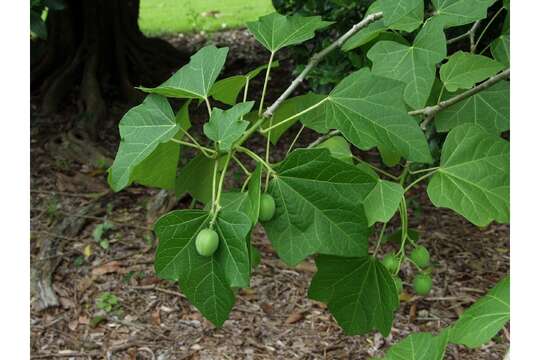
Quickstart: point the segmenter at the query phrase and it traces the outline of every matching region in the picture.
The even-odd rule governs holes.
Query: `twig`
[[[480,21],[476,21],[470,29],[466,32],[460,35],[450,39],[447,42],[448,45],[452,44],[461,40],[467,37],[471,38],[471,45],[474,44],[474,39],[475,33],[480,23]]]
[[[490,87],[501,80],[508,79],[510,75],[510,69],[507,69],[502,72],[494,76],[482,83],[466,91],[447,100],[442,101],[438,104],[409,112],[408,114],[413,116],[420,115],[425,116],[425,120],[422,122],[421,126],[424,130],[428,122],[435,116],[435,114],[448,107],[455,104],[484,90]]]
[[[333,130],[323,135],[314,141],[310,144],[309,144],[307,148],[313,148],[315,147],[326,140],[336,135],[339,135],[341,131],[337,130]]]
[[[377,12],[365,17],[363,20],[356,24],[348,31],[327,47],[319,52],[313,55],[304,69],[292,82],[289,86],[275,102],[265,111],[263,115],[265,118],[269,118],[285,99],[287,99],[300,84],[311,70],[329,53],[336,48],[340,47],[346,40],[358,31],[375,21],[380,19],[384,16],[382,12]]]

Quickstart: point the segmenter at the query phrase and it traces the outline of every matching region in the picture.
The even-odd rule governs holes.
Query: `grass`
[[[183,32],[202,31],[213,31],[244,26],[245,22],[254,20],[263,15],[273,12],[274,10],[271,0],[141,0],[139,23],[141,29],[145,34],[153,36]]]

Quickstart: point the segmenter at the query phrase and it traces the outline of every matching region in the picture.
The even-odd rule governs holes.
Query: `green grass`
[[[245,22],[254,20],[261,16],[274,11],[271,0],[141,0],[139,23],[141,29],[145,34],[153,36],[183,32],[200,31],[214,31],[227,28],[232,28],[244,26]]]

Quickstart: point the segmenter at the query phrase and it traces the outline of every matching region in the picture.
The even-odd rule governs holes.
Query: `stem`
[[[470,29],[466,32],[458,36],[448,40],[447,43],[449,45],[463,39],[467,37],[474,39],[474,35],[480,23],[480,21],[476,21]]]
[[[311,70],[330,52],[339,47],[350,37],[363,28],[366,27],[373,22],[382,18],[384,13],[378,12],[365,17],[363,20],[356,24],[344,34],[326,48],[313,55],[304,69],[292,82],[289,86],[282,94],[264,113],[264,118],[269,118],[285,99],[287,99],[300,84]]]
[[[313,148],[315,147],[329,138],[340,134],[340,131],[338,130],[333,130],[325,134],[314,141],[310,144],[309,144],[307,148]]]
[[[486,26],[481,33],[476,42],[471,48],[471,52],[474,52],[487,30],[491,25],[499,14],[501,13],[504,8],[505,7],[501,7],[494,15],[490,20]]]
[[[396,181],[398,181],[400,178],[389,173],[379,168],[374,165],[359,158],[355,156],[354,156],[356,160],[364,164],[365,164],[377,172],[381,173],[381,174],[386,176]]]
[[[261,98],[260,101],[258,114],[261,116],[263,109],[267,86],[271,69],[272,61],[273,63],[274,52],[271,52],[269,60],[266,71]]]
[[[305,127],[303,124],[300,129],[297,133],[295,137],[292,142],[287,151],[286,156],[288,156],[292,149],[295,144],[299,138],[301,134],[305,128]]]
[[[252,174],[250,174],[245,180],[241,188],[241,192],[244,192],[245,188],[246,187],[248,183],[251,178]]]
[[[261,163],[262,164],[267,168],[269,172],[273,173],[275,172],[269,164],[259,156],[255,153],[250,150],[250,149],[240,146],[237,149],[237,150],[246,154],[256,161]]]
[[[399,208],[401,223],[402,232],[400,248],[398,252],[399,256],[400,256],[398,269],[396,273],[398,272],[404,257],[404,250],[406,242],[408,235],[408,217],[406,200],[403,195],[401,200]]]
[[[208,99],[208,97],[206,97],[204,98],[208,113],[208,114],[210,117],[212,113],[212,109],[210,103]]]
[[[219,181],[217,189],[217,193],[213,201],[213,205],[212,218],[210,222],[210,228],[214,224],[218,214],[221,209],[220,201],[224,180],[232,155],[232,151],[227,154],[227,155],[223,170],[222,170]],[[213,180],[215,184],[215,176]],[[216,160],[216,164],[219,162]],[[215,169],[218,167],[216,165]],[[215,189],[215,185],[214,187],[213,189]]]
[[[432,167],[430,168],[422,169],[414,171],[409,171],[409,173],[413,175],[416,174],[432,171],[437,170],[440,168],[438,167]]]
[[[415,180],[405,188],[404,193],[405,193],[418,183],[434,174],[437,170],[435,170],[421,176]]]
[[[212,204],[211,211],[213,215],[215,212],[215,205],[216,193],[215,195],[216,189],[216,180],[218,169],[218,164],[219,160],[217,159],[215,159],[214,164],[212,182]],[[213,224],[211,221],[211,225]]]
[[[270,131],[275,128],[280,126],[290,121],[299,117],[323,104],[328,99],[327,97],[315,104],[295,114],[283,120],[278,123],[261,130],[261,133],[265,133]]]
[[[195,144],[179,140],[173,138],[170,140],[176,143],[190,147],[195,148],[199,150],[206,156],[210,158],[212,158],[212,156],[208,156],[206,153],[207,151],[211,153],[215,153],[216,152],[212,149],[202,146],[201,145],[197,143]]]
[[[249,86],[250,78],[248,77],[246,77],[246,82],[244,86],[243,101],[244,102],[248,101],[247,100]],[[240,119],[242,120],[244,119],[244,115],[241,115]]]
[[[378,251],[380,247],[381,242],[385,231],[386,229],[387,223],[386,221],[383,225],[379,235],[375,250],[373,255],[374,257],[376,256]]]
[[[267,135],[266,141],[265,158],[266,163],[269,163],[270,151],[270,147],[271,133],[270,131]],[[265,181],[264,192],[267,192],[268,187],[269,183],[270,174],[268,171],[266,174]],[[273,117],[269,119],[270,123],[270,126],[272,126]]]
[[[238,164],[247,176],[250,176],[251,174],[251,173],[243,164],[233,153],[232,157],[234,161]]]

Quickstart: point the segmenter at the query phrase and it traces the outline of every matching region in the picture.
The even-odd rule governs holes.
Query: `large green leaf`
[[[458,344],[462,344],[472,348],[478,347],[487,342],[501,330],[510,319],[510,279],[508,276],[503,279],[484,296],[462,314],[456,323],[452,326],[451,331],[450,342]]]
[[[236,75],[217,81],[212,87],[209,95],[215,99],[229,105],[233,105],[236,104],[239,93],[249,81],[257,76],[261,71],[266,69],[267,65],[262,65],[251,71],[245,75]],[[274,61],[271,65],[272,68],[279,66],[279,61]]]
[[[177,169],[180,153],[180,144],[170,141],[168,142],[159,144],[153,152],[145,159],[135,167],[132,173],[132,181],[136,183],[151,187],[156,187],[172,191],[175,187]],[[179,109],[175,120],[181,127],[184,131],[181,130],[176,134],[175,138],[180,140],[184,137],[184,132],[188,130],[191,125],[189,117],[189,100]]]
[[[420,332],[411,334],[393,346],[387,351],[386,356],[381,360],[442,360],[444,356],[448,342],[449,332],[446,330],[437,336],[434,336],[429,333]]]
[[[332,156],[350,164],[353,164],[353,155],[351,151],[350,145],[343,137],[339,136],[333,136],[319,144],[316,148],[325,148],[329,150]]]
[[[281,259],[292,266],[311,254],[318,253],[346,256],[363,256],[367,255],[369,228],[360,202],[373,186],[373,179],[358,168],[341,161],[336,161],[326,149],[300,149],[291,153],[276,170],[278,174],[271,182],[269,191],[276,201],[276,213],[272,220],[263,224],[269,239]]]
[[[448,131],[457,126],[467,123],[473,123],[481,126],[491,133],[498,134],[509,129],[510,123],[510,87],[508,81],[500,81],[500,82],[437,113],[435,117],[435,124],[438,132],[443,132]],[[447,93],[443,98],[445,100],[456,95]]]
[[[424,0],[380,0],[380,8],[384,15],[383,19],[385,24],[389,29],[400,30],[410,32],[418,28],[422,23],[424,19]]]
[[[139,87],[145,92],[158,94],[169,97],[180,98],[196,98],[203,99],[208,97],[210,90],[221,71],[224,65],[228,52],[228,48],[220,48],[210,45],[201,49],[190,58],[190,62],[177,71],[174,75],[162,84],[154,88]]]
[[[214,160],[206,157],[202,154],[199,154],[188,162],[185,166],[180,169],[176,182],[176,193],[177,197],[181,197],[184,193],[190,193],[192,197],[206,204],[211,200],[212,190],[212,181],[214,165]],[[222,171],[226,157],[222,156],[218,165],[218,170]]]
[[[393,312],[400,306],[393,278],[383,265],[371,256],[366,256],[359,258],[349,258],[320,255],[316,260],[317,272],[312,281],[308,293],[310,298],[327,303],[329,309],[347,335],[363,334],[376,329],[385,336],[389,334],[393,320]]]
[[[131,183],[132,179],[132,174],[136,166],[149,156],[160,144],[168,141],[176,135],[181,125],[175,121],[175,116],[166,98],[156,95],[149,95],[141,104],[129,110],[124,116],[120,122],[119,127],[121,140],[119,148],[112,166],[109,170],[109,183],[114,191],[120,191]]]
[[[405,82],[405,89],[403,95],[405,102],[413,108],[420,108],[424,106],[430,94],[435,78],[436,64],[443,60],[446,55],[446,40],[441,23],[431,20],[425,24],[416,37],[413,44],[409,46],[392,41],[379,41],[369,51],[367,55],[373,63],[372,70],[374,74]]]
[[[209,212],[198,210],[181,210],[169,213],[158,220],[155,226],[155,230],[160,242],[156,253],[155,266],[156,272],[159,277],[169,280],[176,280],[180,282],[181,289],[190,301],[203,315],[217,326],[221,326],[227,318],[234,304],[234,295],[227,281],[223,265],[217,260],[217,256],[203,257],[198,254],[195,248],[195,239],[199,231],[208,226],[209,218]]]
[[[502,64],[488,57],[461,51],[458,51],[452,55],[446,63],[441,66],[440,73],[440,77],[444,85],[448,91],[453,92],[459,89],[470,89],[477,83],[486,79],[494,75],[504,68]]]
[[[490,46],[490,50],[493,56],[498,62],[502,64],[506,67],[510,67],[510,34],[503,34],[493,41]]]
[[[249,286],[250,262],[246,239],[251,227],[251,223],[248,217],[240,212],[223,210],[219,213],[215,226],[220,238],[220,244],[215,254],[209,257],[200,256],[197,252],[195,246],[195,239],[200,230],[209,226],[210,215],[207,211],[197,210],[178,210],[167,214],[159,219],[155,226],[156,233],[160,241],[156,254],[155,264],[156,272],[160,277],[169,280],[178,280],[182,290],[191,303],[199,309],[203,315],[217,326],[221,326],[226,319],[234,303],[234,296],[230,288],[232,286]]]
[[[315,16],[305,17],[297,15],[288,16],[284,16],[277,13],[274,13],[261,17],[256,21],[247,23],[247,27],[257,40],[271,52],[275,52],[282,48],[292,45],[299,44],[314,37],[316,30],[322,29],[333,23],[331,22],[323,21],[320,16]]]
[[[483,128],[477,125],[465,124],[457,127],[450,131],[443,146],[440,167],[430,181],[427,190],[430,199],[436,206],[449,208],[457,212],[473,223],[478,226],[485,226],[493,220],[503,223],[509,222],[509,142],[489,133]]]
[[[400,101],[403,91],[403,83],[398,81],[374,75],[369,70],[365,68],[351,74],[341,81],[329,95],[322,105],[307,113],[317,116],[324,116],[328,128],[337,128],[347,140],[357,147],[363,150],[368,150],[376,146],[380,149],[383,148],[388,152],[396,153],[412,161],[427,163],[432,161],[426,138],[415,119],[408,115],[404,103]]]
[[[209,122],[204,125],[204,132],[207,137],[215,142],[219,150],[227,152],[230,150],[235,141],[241,137],[248,126],[249,122],[241,119],[241,117],[249,112],[253,106],[254,102],[252,101],[238,104],[227,110],[223,110],[218,108],[213,108],[209,121]]]
[[[497,0],[431,0],[436,10],[436,17],[441,19],[444,23],[446,27],[451,27],[463,25],[479,20],[484,19],[487,15],[487,9]]]
[[[371,23],[367,26],[357,32],[346,41],[342,46],[342,51],[349,51],[356,48],[361,46],[371,41],[376,38],[379,34],[387,29],[384,23],[384,17]],[[369,7],[366,13],[366,16],[381,11],[381,4],[380,0],[379,0],[372,3]]]
[[[398,208],[404,192],[403,187],[398,183],[380,179],[377,177],[376,184],[364,199],[363,203],[369,227],[376,222],[386,222],[390,220]]]

